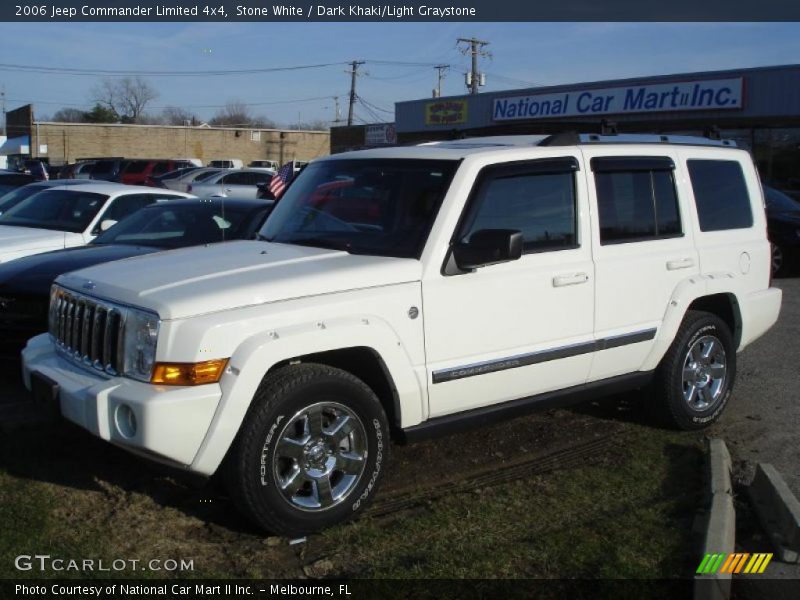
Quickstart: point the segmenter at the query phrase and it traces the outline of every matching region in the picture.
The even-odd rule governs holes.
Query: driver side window
[[[569,249],[578,247],[577,238],[576,200],[573,163],[567,159],[548,159],[527,164],[521,163],[487,168],[476,186],[461,230],[460,241],[467,242],[476,231],[497,229],[518,230],[523,233],[523,253]]]

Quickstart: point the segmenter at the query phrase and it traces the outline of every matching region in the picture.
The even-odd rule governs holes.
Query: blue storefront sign
[[[590,116],[637,113],[732,109],[741,109],[743,105],[743,79],[739,78],[677,82],[596,89],[581,89],[552,93],[495,98],[492,107],[492,121],[524,120],[579,116]]]

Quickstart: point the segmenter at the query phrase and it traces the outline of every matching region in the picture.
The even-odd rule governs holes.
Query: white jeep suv
[[[311,532],[354,515],[371,499],[384,472],[390,436],[413,439],[465,425],[629,389],[646,389],[645,403],[664,423],[684,429],[701,428],[717,419],[729,401],[736,373],[736,353],[773,326],[779,314],[781,291],[770,287],[770,255],[761,187],[750,155],[721,141],[661,136],[593,136],[589,135],[465,140],[344,153],[313,162],[292,182],[256,240],[180,250],[91,267],[59,277],[51,294],[50,333],[31,339],[23,353],[25,381],[37,399],[53,403],[63,416],[102,438],[138,454],[207,476],[222,470],[238,505],[253,521],[269,531],[291,534]]]

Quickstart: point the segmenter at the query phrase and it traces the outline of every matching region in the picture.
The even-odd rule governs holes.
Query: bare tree
[[[225,106],[218,110],[209,122],[210,125],[235,127],[236,126],[258,128],[275,128],[275,123],[269,119],[263,116],[253,116],[246,104],[239,100],[232,100],[227,102]]]
[[[51,119],[56,122],[75,123],[79,123],[84,121],[86,113],[80,109],[72,108],[64,108],[55,112]]]
[[[121,116],[124,121],[135,122],[140,120],[148,103],[158,97],[158,92],[145,80],[137,76],[118,79],[105,79],[91,91],[92,100],[112,110]]]
[[[330,122],[323,119],[316,119],[314,120],[297,122],[288,125],[288,129],[293,130],[327,131],[330,129]]]
[[[198,120],[197,116],[188,110],[180,107],[168,106],[162,110],[161,116],[163,123],[169,125],[179,125],[196,124]]]

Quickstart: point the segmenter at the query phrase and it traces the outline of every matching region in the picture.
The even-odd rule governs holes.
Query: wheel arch
[[[656,368],[672,343],[688,310],[696,310],[708,312],[722,319],[730,329],[735,348],[739,348],[742,337],[742,321],[740,305],[736,294],[730,291],[733,282],[730,275],[726,273],[694,276],[680,283],[676,288],[668,304],[652,349],[640,370],[652,370]]]

